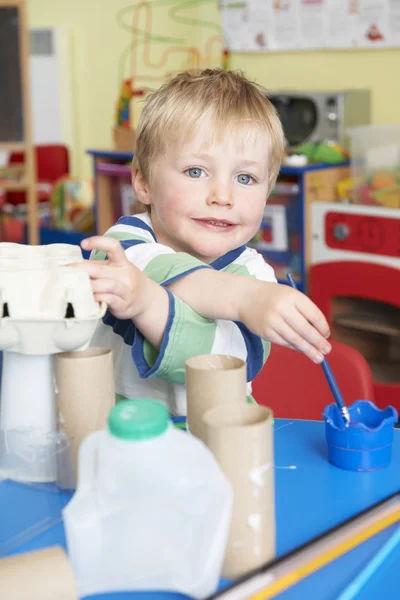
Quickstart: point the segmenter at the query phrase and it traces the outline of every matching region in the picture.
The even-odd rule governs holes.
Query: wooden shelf
[[[24,142],[0,142],[0,151],[15,152],[23,152],[27,149],[27,144]]]
[[[398,384],[400,383],[400,362],[390,362],[368,361],[372,372],[374,382]]]
[[[0,22],[2,49],[0,53],[0,71],[6,73],[7,85],[2,87],[1,92],[5,98],[0,116],[0,153],[23,153],[24,159],[21,164],[24,168],[24,172],[21,176],[8,175],[4,174],[4,166],[11,169],[12,165],[5,165],[9,160],[2,160],[2,169],[0,181],[0,191],[26,191],[28,239],[28,244],[37,244],[39,240],[39,234],[37,208],[36,169],[31,120],[31,104],[29,78],[29,29],[27,19],[27,0],[0,0]]]
[[[333,318],[334,325],[374,333],[391,336],[395,336],[400,335],[400,309],[396,309],[378,313],[361,311],[338,314]]]
[[[22,182],[2,181],[0,179],[0,190],[5,191],[21,191],[26,190],[29,186],[26,182],[22,181]]]

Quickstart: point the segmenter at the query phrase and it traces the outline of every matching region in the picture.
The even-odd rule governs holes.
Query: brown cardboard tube
[[[275,510],[272,412],[269,408],[248,404],[243,406],[221,405],[208,411],[203,415],[206,429],[206,444],[213,453],[234,490],[234,500],[232,518],[223,568],[223,577],[236,578],[260,566],[275,557]]]
[[[91,348],[82,352],[61,353],[56,355],[55,366],[58,405],[63,421],[63,427],[71,442],[72,451],[75,473],[77,473],[77,463],[79,447],[83,440],[91,433],[105,427],[109,412],[115,403],[115,396],[113,362],[111,349]]]
[[[0,560],[0,599],[5,600],[78,600],[76,585],[72,568],[63,549],[56,546],[47,549],[13,556]]]
[[[186,360],[187,420],[187,425],[190,432],[205,442],[205,430],[202,418],[206,411],[221,404],[246,404],[246,363],[239,358],[227,355],[200,355]]]

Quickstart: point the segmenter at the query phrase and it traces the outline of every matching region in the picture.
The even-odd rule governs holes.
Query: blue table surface
[[[361,473],[344,471],[328,464],[323,422],[287,420],[275,419],[276,505],[277,533],[277,555],[282,555],[394,493],[400,489],[400,430],[395,430],[391,465],[381,471]],[[70,498],[70,494],[49,492],[10,482],[3,482],[0,486],[0,556],[15,554],[58,544],[66,548],[66,543],[60,512]],[[302,600],[309,599],[334,600],[391,533],[389,528],[276,597],[280,600]],[[400,562],[400,549],[396,550],[385,562],[357,597],[358,600],[394,599],[400,597],[400,580],[398,573]],[[171,597],[160,594],[126,593],[91,596],[91,600],[121,600],[153,600]]]

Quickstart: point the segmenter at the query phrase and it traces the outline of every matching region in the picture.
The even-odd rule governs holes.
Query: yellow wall
[[[130,43],[130,35],[116,24],[115,14],[121,9],[136,2],[124,0],[28,0],[30,26],[61,26],[69,29],[72,40],[72,75],[75,97],[74,111],[76,128],[76,175],[90,176],[90,163],[84,153],[87,148],[102,148],[111,147],[111,131],[119,81],[119,63],[121,55]],[[369,88],[372,92],[372,118],[374,123],[400,123],[399,101],[400,95],[400,49],[380,50],[305,52],[234,54],[231,67],[243,69],[247,75],[272,90],[285,88],[304,89],[332,89]],[[207,36],[207,31],[197,29],[191,25],[175,22],[168,18],[168,10],[173,3],[161,1],[159,7],[153,11],[153,32],[167,36],[190,40],[194,43],[203,43]],[[201,7],[192,7],[190,16],[198,16],[213,23],[218,23],[218,10],[208,2]],[[156,61],[165,46],[158,44],[152,47],[152,59]],[[178,59],[173,57],[167,67],[176,68]]]
[[[313,90],[365,88],[372,91],[372,122],[377,123],[400,123],[399,99],[400,95],[400,78],[394,75],[400,72],[400,49],[385,50],[333,51],[263,54],[240,54],[233,57],[232,68],[242,68],[250,78],[257,78],[259,82],[269,89],[288,89]]]
[[[124,21],[129,28],[132,21],[132,6],[139,3],[134,0],[28,0],[29,27],[62,27],[69,33],[72,51],[71,62],[74,102],[73,112],[75,147],[72,151],[77,160],[73,160],[75,176],[91,177],[91,162],[84,152],[89,148],[112,148],[112,130],[116,103],[120,82],[120,71],[125,77],[130,75],[130,47],[132,40],[131,33],[118,25],[116,15],[121,9],[128,8]],[[172,3],[164,0],[160,0],[158,7],[153,10],[152,28],[154,33],[179,40],[190,40],[196,43],[198,32],[197,28],[171,20],[168,15]],[[186,54],[175,54],[168,59],[165,69],[175,69],[185,60]],[[151,60],[157,62],[168,44],[156,43],[151,46]],[[160,74],[157,70],[149,69],[143,66],[142,73],[156,76]],[[194,7],[186,16],[196,16],[198,8]],[[120,69],[121,58],[124,54],[126,59],[123,63],[126,69]],[[145,24],[143,14],[139,26]],[[160,82],[155,81],[152,85],[157,88]],[[139,64],[142,64],[141,54],[139,49]]]

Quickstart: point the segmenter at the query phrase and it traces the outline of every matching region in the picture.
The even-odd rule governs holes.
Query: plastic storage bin
[[[216,591],[221,571],[231,517],[233,491],[211,452],[196,438],[174,427],[164,406],[155,400],[138,399],[119,402],[111,411],[107,430],[92,433],[83,443],[79,451],[78,484],[76,493],[63,512],[69,553],[77,581],[80,596],[133,590],[175,592],[199,599],[208,597]]]
[[[353,201],[359,204],[373,205],[391,208],[400,208],[400,125],[368,125],[349,129],[347,132],[349,136],[352,173]]]

